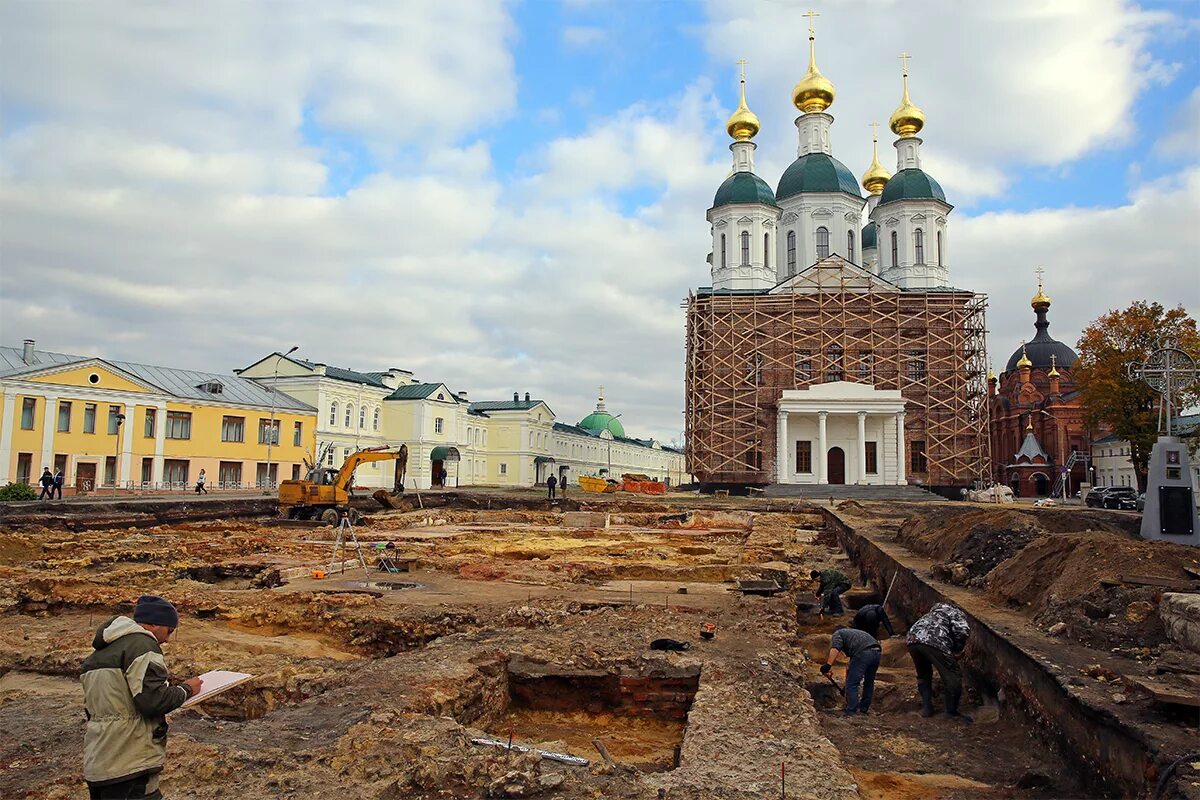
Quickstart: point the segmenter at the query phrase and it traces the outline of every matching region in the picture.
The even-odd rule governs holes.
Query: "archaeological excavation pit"
[[[665,772],[677,767],[688,715],[699,686],[700,667],[658,667],[646,670],[619,667],[607,670],[579,670],[513,658],[507,670],[508,704],[486,727],[495,738],[506,741],[511,734],[513,742],[573,754],[593,761],[602,758],[593,742],[599,740],[616,763],[628,765],[645,772]]]

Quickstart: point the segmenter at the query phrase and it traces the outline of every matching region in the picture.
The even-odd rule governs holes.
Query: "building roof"
[[[619,419],[606,411],[598,410],[589,414],[578,423],[579,427],[597,434],[606,429],[617,439],[625,439],[625,432],[623,426]]]
[[[402,385],[393,391],[383,400],[403,400],[426,399],[440,387],[445,385],[441,383],[418,383]],[[448,399],[458,402],[457,397],[447,389]]]
[[[0,347],[0,377],[18,377],[24,374],[39,372],[47,368],[92,362],[102,363],[129,374],[141,381],[177,398],[193,400],[224,400],[232,403],[268,407],[273,404],[278,408],[311,411],[316,409],[282,392],[273,392],[254,381],[234,375],[197,371],[46,351],[35,350],[31,365],[24,362],[22,348]],[[219,382],[223,388],[218,395],[198,387],[212,382]]]
[[[731,204],[756,203],[777,207],[775,196],[768,184],[756,175],[750,172],[735,172],[722,183],[715,194],[712,207],[715,208]]]
[[[862,229],[861,236],[861,247],[863,251],[877,247],[877,226],[875,222],[871,221]]]
[[[388,388],[382,379],[385,373],[375,372],[365,373],[344,368],[325,365],[325,372],[326,377],[344,381],[373,386],[380,388]],[[299,363],[311,369],[316,367],[316,363],[301,359],[294,359]]]
[[[1060,369],[1070,369],[1075,367],[1078,357],[1074,350],[1064,343],[1052,338],[1048,332],[1048,305],[1035,308],[1035,325],[1036,333],[1035,337],[1014,351],[1007,363],[1005,371],[1008,372],[1018,368],[1018,363],[1024,353],[1032,364],[1031,368],[1047,370],[1053,365]]]
[[[1023,462],[1030,463],[1036,458],[1041,458],[1044,462],[1048,462],[1049,458],[1043,449],[1033,431],[1029,430],[1026,435],[1021,447],[1014,460],[1017,464]]]
[[[935,199],[945,203],[946,199],[943,189],[936,180],[919,168],[907,168],[899,171],[889,180],[880,197],[880,205],[896,201],[915,199]]]
[[[1121,437],[1116,434],[1110,434],[1102,438],[1093,441],[1092,444],[1095,445],[1107,444],[1124,441]]]
[[[531,409],[545,401],[538,399],[532,399],[530,400],[478,401],[470,403],[469,410],[474,411],[488,412],[503,411],[523,411]]]
[[[778,201],[801,193],[820,192],[844,192],[861,198],[858,181],[846,166],[836,159],[824,153],[808,153],[795,160],[785,171],[780,179],[775,195]]]

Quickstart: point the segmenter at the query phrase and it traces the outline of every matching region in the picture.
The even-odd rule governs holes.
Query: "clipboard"
[[[243,683],[254,677],[252,674],[222,670],[215,670],[200,675],[201,687],[198,692],[183,703],[179,708],[188,708],[205,701],[218,694]]]

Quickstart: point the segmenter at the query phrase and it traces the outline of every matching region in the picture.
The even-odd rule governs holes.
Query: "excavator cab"
[[[305,480],[287,480],[279,484],[279,504],[281,516],[291,519],[313,520],[318,519],[335,525],[342,514],[350,515],[355,520],[359,513],[350,507],[348,491],[356,468],[362,463],[396,460],[396,477],[394,491],[379,490],[373,496],[386,508],[396,507],[393,501],[402,492],[408,452],[406,445],[402,445],[395,452],[386,447],[371,448],[351,454],[339,469],[321,466],[311,468]]]

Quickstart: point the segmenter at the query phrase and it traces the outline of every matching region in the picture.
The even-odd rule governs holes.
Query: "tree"
[[[1093,428],[1106,428],[1130,443],[1130,456],[1133,464],[1139,491],[1145,491],[1150,452],[1159,432],[1160,395],[1141,380],[1128,376],[1129,364],[1143,362],[1152,351],[1169,342],[1195,357],[1200,357],[1200,338],[1195,320],[1190,317],[1182,306],[1167,311],[1161,304],[1138,301],[1123,311],[1111,311],[1098,318],[1084,330],[1077,346],[1079,361],[1074,374],[1088,424]],[[1200,381],[1181,389],[1173,397],[1174,409],[1162,409],[1163,413],[1175,414],[1200,402]]]

